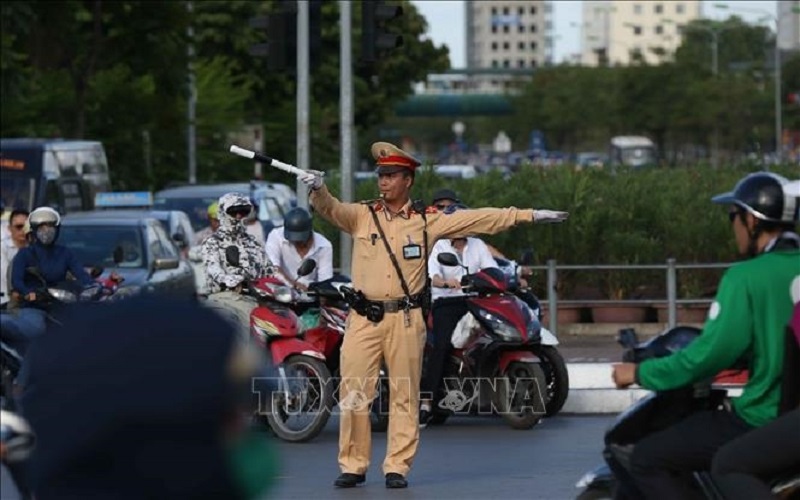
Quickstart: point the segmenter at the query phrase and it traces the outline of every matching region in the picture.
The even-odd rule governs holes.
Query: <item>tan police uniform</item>
[[[351,310],[341,353],[341,369],[340,408],[339,466],[343,473],[365,474],[370,462],[371,436],[369,405],[356,403],[373,401],[381,359],[385,359],[390,379],[390,410],[387,451],[383,467],[384,474],[397,473],[406,476],[410,469],[416,452],[419,438],[418,411],[422,359],[426,336],[425,322],[419,307],[391,312],[405,296],[401,283],[374,222],[369,203],[341,203],[323,186],[310,194],[310,201],[316,212],[353,237],[352,276],[353,287],[373,301],[391,301],[382,321],[375,323]],[[519,223],[533,221],[533,209],[488,208],[459,211],[446,215],[430,207],[426,212],[429,247],[439,239],[471,236],[477,234],[494,234],[508,229]],[[379,200],[371,203],[412,295],[422,292],[425,285],[425,255],[415,258],[404,258],[403,247],[407,245],[423,245],[423,217],[412,209],[409,201],[398,214],[392,215]],[[420,163],[403,151],[388,143],[376,143],[371,149],[379,167],[396,166],[413,171]]]

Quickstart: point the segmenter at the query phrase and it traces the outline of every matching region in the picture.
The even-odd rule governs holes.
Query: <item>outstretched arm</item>
[[[314,210],[327,220],[342,230],[352,234],[355,231],[359,214],[362,209],[362,205],[351,203],[343,203],[332,195],[328,190],[326,186],[323,185],[317,189],[312,190],[310,195],[309,200]]]

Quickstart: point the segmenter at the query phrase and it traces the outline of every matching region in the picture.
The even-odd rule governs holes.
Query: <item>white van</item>
[[[446,178],[455,179],[471,179],[477,177],[477,170],[475,166],[471,165],[434,165],[434,171],[436,174]]]

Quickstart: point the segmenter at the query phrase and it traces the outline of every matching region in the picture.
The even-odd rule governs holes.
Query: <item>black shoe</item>
[[[389,473],[385,475],[386,488],[395,489],[400,489],[405,488],[409,485],[407,481],[400,473]]]
[[[365,482],[365,474],[342,473],[335,481],[334,484],[336,487],[343,488],[351,488],[357,485]]]
[[[427,410],[424,409],[420,411],[419,416],[419,428],[422,429],[426,428],[432,416],[431,412]]]

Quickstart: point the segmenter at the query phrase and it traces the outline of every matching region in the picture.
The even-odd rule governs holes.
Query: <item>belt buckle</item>
[[[400,310],[399,301],[395,300],[391,300],[393,301],[387,301],[383,303],[384,310],[385,312],[394,313],[399,311]]]

